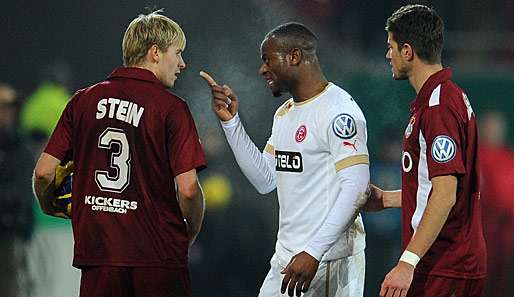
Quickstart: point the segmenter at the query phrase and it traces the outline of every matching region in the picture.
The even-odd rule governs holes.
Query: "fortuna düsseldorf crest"
[[[307,134],[307,129],[305,125],[301,125],[297,130],[295,134],[295,138],[296,142],[300,143],[301,142],[306,138]]]

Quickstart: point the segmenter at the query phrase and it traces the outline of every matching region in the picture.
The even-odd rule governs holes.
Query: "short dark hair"
[[[414,5],[405,5],[400,8],[390,16],[387,20],[385,29],[392,34],[394,40],[401,46],[407,43],[411,45],[419,58],[424,61],[430,64],[434,64],[441,63],[441,56],[443,45],[444,22],[434,9],[423,5],[416,4]]]
[[[278,26],[271,30],[265,37],[265,39],[270,38],[274,38],[279,41],[281,48],[284,52],[287,52],[294,48],[298,48],[305,52],[306,54],[315,56],[317,51],[318,43],[318,39],[316,35],[308,28],[304,25],[300,23],[293,22],[289,22]]]

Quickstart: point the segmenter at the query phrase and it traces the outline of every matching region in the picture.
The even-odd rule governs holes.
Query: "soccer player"
[[[260,289],[259,297],[276,297],[286,293],[290,296],[327,296],[363,296],[365,260],[364,256],[365,234],[361,217],[358,210],[365,202],[363,198],[369,182],[369,160],[367,146],[366,120],[355,100],[345,91],[325,78],[317,58],[318,39],[307,27],[297,23],[286,23],[275,28],[266,35],[261,45],[261,56],[263,63],[259,70],[273,94],[278,97],[285,91],[293,95],[275,112],[271,134],[262,154],[246,133],[237,112],[239,103],[237,96],[229,86],[219,86],[207,73],[201,73],[211,87],[213,96],[213,110],[219,118],[229,144],[242,171],[260,194],[264,194],[277,189],[280,208],[279,227],[275,253],[271,259],[271,268]]]
[[[381,287],[380,296],[415,296],[468,297],[481,296],[485,274],[485,245],[482,233],[477,142],[477,125],[475,116],[467,96],[451,79],[452,69],[442,67],[441,58],[443,43],[443,21],[432,8],[421,5],[407,5],[400,8],[389,17],[386,25],[388,50],[386,56],[391,63],[393,79],[398,80],[408,79],[418,95],[411,105],[411,115],[403,137],[402,174],[402,191],[385,191],[373,186],[369,203],[379,207],[402,206],[402,234],[404,251],[397,265],[386,275]]]
[[[73,265],[82,270],[80,297],[115,296],[148,297],[191,296],[189,273],[187,268],[188,248],[200,230],[204,212],[204,198],[197,179],[197,172],[205,167],[206,163],[195,126],[186,102],[168,91],[186,65],[181,55],[186,43],[185,35],[177,23],[157,11],[136,18],[128,25],[122,43],[124,67],[115,69],[106,80],[77,92],[69,102],[35,168],[34,189],[44,213],[62,216],[52,205],[56,166],[74,160],[72,217],[75,245]]]

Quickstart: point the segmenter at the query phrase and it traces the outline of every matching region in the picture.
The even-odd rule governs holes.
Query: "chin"
[[[405,80],[409,77],[408,76],[402,73],[398,74],[393,73],[393,75],[392,76],[394,80]]]
[[[275,91],[272,91],[273,96],[276,97],[280,97],[282,96],[282,92],[279,90]]]
[[[270,89],[274,97],[281,97],[283,92],[279,87],[278,89],[275,85],[274,87],[270,87]]]
[[[173,80],[171,80],[162,84],[166,85],[165,86],[165,87],[170,88],[172,88],[174,86],[174,82],[176,81]]]

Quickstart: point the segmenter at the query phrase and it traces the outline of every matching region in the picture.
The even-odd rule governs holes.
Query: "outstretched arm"
[[[368,197],[367,202],[362,206],[361,210],[368,212],[375,212],[383,210],[389,208],[401,208],[401,190],[385,191],[370,183],[367,193]]]

